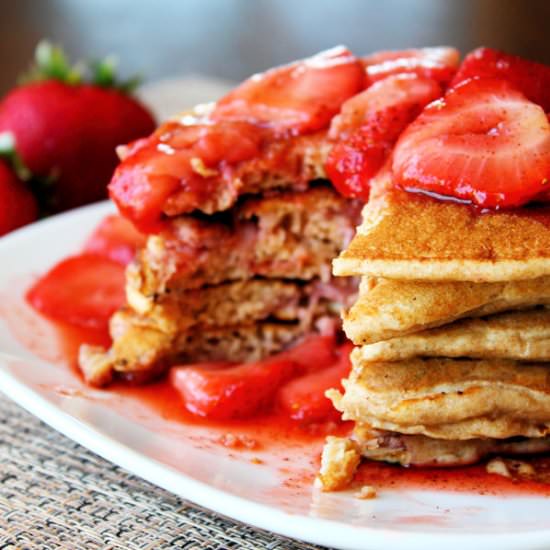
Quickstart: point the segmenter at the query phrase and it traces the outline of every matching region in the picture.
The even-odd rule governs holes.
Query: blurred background
[[[119,57],[123,76],[139,72],[150,79],[179,75],[199,74],[237,81],[254,72],[307,55],[343,42],[357,53],[367,53],[373,50],[446,44],[453,45],[465,52],[479,45],[491,46],[550,63],[550,43],[547,30],[550,17],[550,0],[536,0],[16,0],[2,0],[0,22],[0,38],[3,55],[0,76],[0,95],[12,86],[17,76],[28,64],[38,40],[47,37],[64,45],[72,57],[91,56],[100,57],[113,52]]]

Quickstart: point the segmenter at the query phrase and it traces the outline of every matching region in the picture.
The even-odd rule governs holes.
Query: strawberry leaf
[[[35,60],[29,71],[20,78],[19,82],[23,84],[35,81],[55,79],[73,85],[81,84],[85,68],[82,64],[78,64],[71,66],[62,48],[47,41],[41,41],[37,46],[35,53]]]
[[[138,75],[123,81],[117,80],[116,71],[118,63],[114,56],[107,56],[104,60],[88,61],[80,61],[72,65],[61,47],[44,40],[38,44],[35,53],[35,59],[29,70],[19,80],[19,84],[26,84],[30,82],[46,80],[57,80],[70,85],[90,84],[104,88],[113,88],[128,94],[132,93],[142,80]]]
[[[131,93],[138,87],[142,80],[140,76],[136,76],[124,81],[118,81],[116,75],[116,71],[118,64],[118,59],[113,56],[107,56],[105,59],[91,62],[90,65],[91,79],[91,83],[100,87],[107,88],[115,88],[125,93]]]

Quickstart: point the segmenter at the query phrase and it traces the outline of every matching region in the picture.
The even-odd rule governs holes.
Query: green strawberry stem
[[[34,63],[28,72],[19,79],[20,84],[44,80],[57,80],[72,85],[90,84],[105,88],[113,88],[130,95],[141,82],[140,76],[135,76],[123,81],[116,78],[117,59],[113,56],[107,56],[104,60],[81,62],[71,65],[68,58],[62,48],[47,41],[41,41],[36,47]]]

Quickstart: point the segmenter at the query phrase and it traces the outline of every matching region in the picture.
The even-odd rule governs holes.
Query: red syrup
[[[470,213],[474,216],[479,216],[501,214],[510,217],[530,219],[538,222],[550,229],[550,204],[545,200],[540,202],[534,201],[520,207],[508,208],[485,208],[479,207],[467,200],[457,198],[449,195],[445,195],[417,188],[404,188],[403,190],[411,196],[418,202],[440,202],[458,205],[469,208]]]
[[[512,479],[499,475],[486,473],[485,464],[455,468],[423,468],[405,467],[370,461],[365,461],[359,468],[354,480],[354,486],[371,485],[379,489],[420,490],[430,490],[454,492],[493,496],[535,496],[550,497],[550,483],[524,479]],[[523,459],[534,465],[537,470],[548,471],[550,467],[550,457],[543,456]]]

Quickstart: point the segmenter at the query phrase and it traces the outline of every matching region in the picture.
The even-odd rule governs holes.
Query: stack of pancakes
[[[325,452],[324,474],[341,469],[337,461],[351,451],[372,459],[419,466],[448,466],[473,463],[492,453],[523,454],[550,450],[550,311],[544,307],[550,305],[550,208],[530,207],[508,212],[479,212],[465,204],[451,203],[392,188],[387,176],[376,181],[369,203],[364,207],[362,224],[349,247],[333,263],[335,275],[362,277],[357,302],[344,313],[344,331],[357,347],[352,352],[353,371],[345,382],[343,394],[335,390],[328,392],[336,408],[355,423],[353,438],[344,444],[332,439]]]
[[[110,327],[113,344],[109,350],[82,345],[79,362],[87,381],[94,385],[104,385],[116,377],[139,382],[149,379],[173,364],[212,361],[254,361],[281,350],[312,331],[330,329],[329,323],[340,326],[340,309],[355,300],[358,281],[332,278],[331,261],[350,242],[360,217],[360,204],[339,195],[323,177],[327,142],[318,135],[284,141],[286,164],[293,169],[281,174],[262,169],[263,158],[241,163],[240,170],[230,181],[223,181],[191,212],[175,200],[164,209],[170,214],[160,233],[148,236],[146,245],[126,271],[127,304],[112,317]],[[281,157],[281,143],[271,143]],[[263,156],[274,155],[269,148]]]

